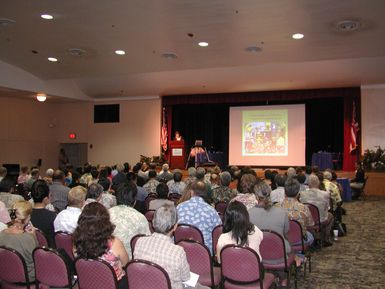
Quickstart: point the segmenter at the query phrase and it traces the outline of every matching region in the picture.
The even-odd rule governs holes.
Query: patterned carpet
[[[338,241],[335,241],[334,245],[313,253],[312,264],[312,273],[307,275],[306,280],[303,280],[303,274],[301,274],[298,285],[298,289],[370,289],[385,288],[385,198],[375,197],[369,197],[363,201],[356,201],[343,204],[348,213],[342,218],[347,227],[348,235],[344,237],[340,237]]]

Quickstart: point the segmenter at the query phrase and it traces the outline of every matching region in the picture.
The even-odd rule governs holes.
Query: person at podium
[[[175,133],[174,140],[177,141],[182,141],[183,140],[182,136],[181,136],[179,131],[175,131]]]

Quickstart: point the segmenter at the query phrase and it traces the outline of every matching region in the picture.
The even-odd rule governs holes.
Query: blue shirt
[[[218,225],[222,224],[221,220],[217,212],[213,207],[208,204],[200,197],[194,196],[189,200],[182,203],[177,206],[178,219],[178,223],[183,223],[192,225],[198,228],[202,232],[205,244],[209,249],[212,255],[212,230]]]
[[[137,186],[137,191],[138,189],[136,199],[138,201],[144,202],[146,197],[148,196],[148,193],[143,187]]]

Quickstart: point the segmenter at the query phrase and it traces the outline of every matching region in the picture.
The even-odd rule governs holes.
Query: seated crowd
[[[288,241],[289,221],[296,220],[302,226],[304,244],[315,246],[315,241],[324,246],[332,246],[331,232],[335,221],[341,222],[342,208],[341,188],[336,181],[336,174],[330,170],[321,172],[316,168],[289,168],[284,175],[267,169],[263,178],[259,178],[253,169],[246,167],[242,168],[232,167],[223,172],[217,167],[206,170],[202,167],[188,169],[188,176],[184,178],[181,170],[171,171],[166,163],[158,173],[154,164],[138,163],[132,168],[127,164],[110,167],[86,165],[75,170],[69,165],[65,171],[48,169],[45,176],[41,176],[37,168],[32,169],[30,175],[27,167],[22,167],[17,182],[24,189],[22,194],[8,183],[3,182],[0,206],[0,246],[10,247],[20,252],[25,260],[30,280],[34,280],[34,265],[31,252],[39,245],[35,235],[36,228],[46,236],[49,247],[55,248],[54,232],[66,232],[72,234],[74,255],[81,258],[100,259],[109,263],[114,270],[120,288],[128,288],[125,267],[131,258],[151,261],[163,267],[168,274],[173,288],[184,288],[182,284],[190,278],[190,267],[184,249],[173,242],[173,234],[179,224],[194,225],[202,234],[204,244],[220,265],[220,252],[226,245],[235,244],[248,247],[254,250],[263,262],[274,264],[278,260],[262,260],[260,246],[263,239],[263,230],[271,230],[283,237],[287,254],[297,253],[296,264],[301,265],[303,252],[292,252],[292,244]],[[319,233],[314,228],[315,222],[307,204],[313,204],[318,210],[322,229]],[[212,232],[217,226],[223,224],[223,232],[213,245]],[[132,237],[142,234],[150,237],[139,238],[132,253],[131,249]],[[278,271],[277,276],[282,286],[288,285],[285,275]],[[225,203],[227,207],[223,214],[215,209],[218,203]],[[153,210],[153,216],[150,220],[144,214],[149,210]],[[206,288],[204,284],[199,281],[194,288]]]

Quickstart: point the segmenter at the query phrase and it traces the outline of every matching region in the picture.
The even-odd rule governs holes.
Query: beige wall
[[[379,86],[365,87],[361,88],[361,111],[362,129],[361,133],[362,137],[362,154],[367,149],[375,149],[375,146],[379,145],[383,148],[385,148],[385,85],[377,85]]]
[[[59,143],[88,143],[88,161],[94,164],[112,164],[127,161],[132,164],[138,161],[140,154],[148,156],[159,155],[160,149],[161,103],[160,99],[128,101],[114,101],[109,103],[120,103],[120,123],[112,124],[93,124],[93,103],[89,102],[54,103],[39,103],[34,100],[0,98],[0,104],[3,111],[0,115],[0,119],[3,131],[0,135],[0,163],[17,163],[30,165],[35,165],[39,158],[43,159],[43,169],[50,167],[56,167],[59,147]],[[73,141],[68,138],[68,134],[72,132],[76,133],[77,139]]]

